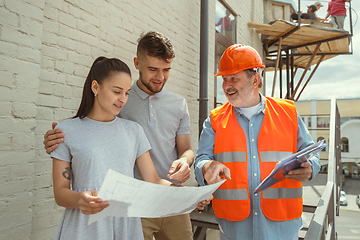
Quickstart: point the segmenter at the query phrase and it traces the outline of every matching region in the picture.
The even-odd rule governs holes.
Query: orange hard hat
[[[218,71],[215,75],[216,76],[229,75],[248,69],[261,68],[265,67],[258,52],[253,48],[249,46],[241,44],[235,44],[227,48],[220,59]]]

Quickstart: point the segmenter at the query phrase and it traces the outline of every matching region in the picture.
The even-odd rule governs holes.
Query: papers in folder
[[[302,162],[306,161],[306,159],[301,157],[305,156],[308,160],[328,145],[324,143],[325,139],[317,142],[286,158],[278,162],[275,167],[272,171],[255,189],[254,194],[259,192],[285,179],[285,175],[290,171],[294,169],[299,168]]]

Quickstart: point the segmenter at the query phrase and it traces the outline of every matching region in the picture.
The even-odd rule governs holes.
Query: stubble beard
[[[161,92],[165,84],[165,81],[160,88],[158,88],[151,86],[150,81],[151,83],[151,79],[147,84],[145,81],[143,81],[141,74],[141,72],[139,75],[139,79],[144,86],[151,92],[155,94],[156,93]]]
[[[236,94],[238,95],[237,98],[233,99],[229,99],[229,98],[230,97],[226,96],[230,104],[234,107],[238,107],[243,108],[252,107],[253,103],[252,104],[254,97],[255,93],[254,92],[251,85],[250,78],[247,83],[243,88],[244,89],[239,89]]]

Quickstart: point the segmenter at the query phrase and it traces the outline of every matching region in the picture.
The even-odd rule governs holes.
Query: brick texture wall
[[[52,161],[43,149],[43,134],[50,129],[53,121],[59,122],[74,115],[80,102],[82,87],[91,64],[100,55],[120,58],[130,66],[134,80],[139,76],[132,62],[136,51],[136,41],[142,33],[151,30],[160,31],[169,37],[175,47],[176,55],[167,88],[185,97],[188,102],[191,119],[192,148],[196,150],[198,138],[198,116],[200,41],[200,1],[185,0],[181,1],[155,0],[146,1],[140,0],[123,1],[113,0],[0,0],[0,172],[0,239],[52,239],[64,209],[57,206],[53,198],[52,181]],[[246,25],[250,21],[262,22],[262,1],[239,0],[227,0],[227,4],[240,15],[238,23],[238,42],[250,44],[260,50],[261,46],[258,35]],[[209,111],[213,105],[213,84],[215,40],[214,29],[209,29]],[[210,0],[209,26],[215,25],[215,0]],[[195,185],[193,176],[188,184]]]

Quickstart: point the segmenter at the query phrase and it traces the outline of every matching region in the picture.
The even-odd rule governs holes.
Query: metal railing
[[[329,144],[328,173],[326,186],[317,206],[304,239],[307,240],[337,240],[336,223],[336,218],[339,214],[339,208],[340,174],[339,168],[340,166],[340,157],[341,153],[340,146],[340,115],[338,109],[336,100],[332,98],[331,102],[330,125]]]

